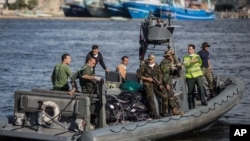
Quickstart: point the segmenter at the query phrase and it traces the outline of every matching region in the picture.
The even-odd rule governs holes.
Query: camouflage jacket
[[[83,79],[82,76],[85,75],[94,75],[94,72],[92,68],[87,64],[86,64],[80,68],[71,78],[71,81],[74,82],[77,80],[75,79],[79,79],[80,85],[83,86],[84,86],[84,84],[88,83],[92,84],[93,83],[92,80],[87,79]]]
[[[173,63],[168,59],[166,59],[164,58],[160,63],[160,67],[162,74],[162,80],[163,84],[167,85],[165,84],[171,84],[171,68],[173,67]]]
[[[143,77],[154,77],[161,82],[162,82],[162,76],[160,68],[158,64],[156,63],[155,62],[155,66],[152,68],[149,67],[147,61],[145,61],[145,63],[141,65],[141,66],[137,72],[137,76],[140,80]],[[149,86],[151,82],[150,82],[143,80],[143,85],[148,86]]]

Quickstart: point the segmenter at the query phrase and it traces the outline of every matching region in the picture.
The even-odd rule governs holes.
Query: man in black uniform
[[[96,60],[96,64],[97,64],[98,64],[98,61],[102,67],[106,72],[107,73],[110,71],[107,69],[105,64],[104,61],[102,54],[99,52],[98,45],[93,45],[92,47],[92,51],[91,51],[87,54],[85,63],[87,63],[90,58],[94,58]],[[95,74],[95,69],[96,65],[95,66],[93,67],[93,71]]]

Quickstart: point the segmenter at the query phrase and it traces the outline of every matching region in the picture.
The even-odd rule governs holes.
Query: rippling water
[[[28,19],[0,19],[0,116],[13,114],[13,95],[16,90],[29,90],[35,87],[40,88],[48,89],[52,88],[50,78],[54,65],[60,62],[62,53],[70,53],[73,59],[71,67],[74,72],[84,63],[86,55],[93,44],[98,44],[104,56],[106,64],[109,69],[114,70],[116,66],[120,61],[120,57],[124,55],[128,55],[130,59],[128,71],[133,73],[138,67],[138,51],[139,25],[140,21],[135,20],[129,21],[94,21],[76,20]],[[204,140],[208,141],[213,140],[229,140],[229,124],[243,124],[250,123],[250,110],[249,112],[250,102],[249,90],[250,77],[249,73],[250,67],[249,63],[250,59],[250,20],[234,20],[198,21],[199,22],[186,21],[173,21],[174,25],[182,26],[175,29],[174,38],[174,43],[177,54],[181,59],[187,52],[187,45],[191,43],[195,44],[198,50],[203,41],[209,42],[212,46],[210,49],[210,55],[215,74],[226,74],[239,76],[246,82],[246,89],[243,98],[238,105],[218,120],[216,124],[207,130],[199,133],[181,136],[172,140]],[[162,58],[163,52],[156,52],[158,63]],[[102,69],[98,64],[97,71],[98,74],[105,75]]]

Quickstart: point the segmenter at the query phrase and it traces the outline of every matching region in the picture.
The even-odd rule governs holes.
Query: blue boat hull
[[[211,12],[207,12],[204,10],[187,9],[183,8],[173,8],[174,14],[176,19],[179,20],[214,20],[215,18],[215,14]]]
[[[127,1],[129,2],[124,2],[123,5],[128,11],[132,19],[133,18],[145,18],[149,16],[150,12],[152,12],[153,16],[158,17],[164,18],[168,18],[168,17],[171,12],[171,18],[174,18],[178,20],[214,20],[215,18],[215,14],[212,12],[208,12],[202,9],[194,9],[180,8],[168,5],[169,4],[159,3],[151,3],[144,1],[146,2],[140,1],[142,2],[132,1]]]
[[[123,5],[128,11],[132,19],[133,18],[146,18],[148,17],[150,12],[152,12],[153,15],[156,16],[156,11],[158,6],[153,4],[145,3],[141,2],[143,3],[129,1],[128,2],[124,2]]]
[[[111,17],[115,16],[122,17],[131,18],[129,13],[125,7],[123,7],[123,5],[121,3],[117,4],[107,3],[103,3],[106,9]]]
[[[156,9],[156,15],[154,16],[159,17],[160,17],[164,19],[164,18],[168,18],[170,15],[172,19],[173,18],[174,18],[173,12],[171,6],[167,5],[161,5],[163,6],[158,6]]]

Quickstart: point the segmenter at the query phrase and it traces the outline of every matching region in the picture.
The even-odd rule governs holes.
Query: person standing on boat
[[[201,69],[202,67],[203,74],[205,77],[208,83],[210,94],[208,98],[209,99],[213,98],[215,96],[214,91],[213,77],[211,65],[209,57],[209,53],[208,49],[210,46],[207,42],[203,42],[201,48],[203,49],[201,50],[196,54],[200,55],[200,56],[202,60],[202,64]]]
[[[102,78],[100,76],[96,76],[94,72],[94,67],[96,64],[96,59],[94,58],[89,58],[89,59],[85,65],[78,70],[71,78],[72,83],[75,83],[76,79],[80,78],[79,79],[81,88],[82,88],[82,93],[89,94],[97,93],[96,81],[100,81]]]
[[[186,71],[186,75],[185,73],[188,90],[188,99],[189,109],[191,109],[195,108],[195,100],[194,102],[195,94],[195,85],[196,83],[200,96],[202,105],[203,105],[207,106],[207,102],[205,98],[205,94],[203,78],[203,74],[201,69],[202,61],[199,55],[195,53],[195,45],[191,44],[189,44],[188,47],[188,55],[185,56],[183,60],[183,64],[184,64]]]
[[[123,56],[121,59],[121,63],[117,66],[116,71],[117,73],[118,71],[121,76],[122,80],[123,83],[126,79],[126,71],[129,60],[128,56]]]
[[[63,54],[61,58],[62,62],[59,64],[58,64],[55,66],[51,76],[51,80],[53,85],[53,90],[57,90],[68,91],[70,95],[75,92],[76,88],[77,90],[77,85],[76,83],[72,83],[72,91],[71,89],[69,92],[69,86],[68,83],[68,78],[72,76],[72,72],[69,66],[71,63],[71,56],[68,54]]]
[[[164,23],[162,22],[160,18],[157,18],[157,21],[156,26],[161,27],[163,27]]]
[[[163,57],[165,58],[162,61],[162,63],[166,62],[170,65],[167,65],[168,69],[168,72],[169,76],[174,77],[178,76],[182,76],[181,72],[180,71],[181,67],[181,63],[176,58],[174,51],[170,49],[169,49],[165,51]]]
[[[145,90],[146,93],[147,103],[148,101],[151,114],[150,112],[152,118],[157,118],[159,117],[156,110],[156,105],[154,101],[154,94],[158,95],[162,100],[162,111],[160,112],[161,116],[165,116],[169,114],[167,113],[168,107],[168,96],[163,93],[161,89],[164,86],[162,85],[158,85],[155,83],[154,82],[153,77],[160,81],[162,80],[162,76],[161,71],[159,66],[155,61],[155,56],[152,54],[151,53],[148,57],[148,58],[140,67],[137,72],[137,76],[139,79],[143,81],[143,86]]]
[[[162,81],[166,91],[168,93],[169,105],[172,109],[172,111],[174,115],[179,115],[184,113],[180,111],[179,110],[179,103],[178,99],[174,96],[174,91],[172,90],[171,83],[172,75],[175,70],[176,72],[178,68],[177,64],[174,63],[173,53],[172,50],[169,50],[165,51],[163,56],[164,58],[160,63],[160,67],[163,78]]]
[[[98,45],[93,45],[92,47],[92,51],[91,51],[87,54],[85,63],[87,63],[90,58],[94,58],[96,61],[96,63],[94,67],[93,66],[93,71],[95,74],[95,69],[97,63],[98,65],[98,61],[102,67],[106,72],[107,73],[110,71],[107,69],[105,64],[104,61],[103,57],[100,51],[99,52],[99,48]]]

